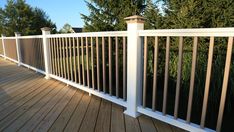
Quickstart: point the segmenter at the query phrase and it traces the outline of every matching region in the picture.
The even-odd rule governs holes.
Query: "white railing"
[[[144,40],[144,59],[143,91],[143,95],[142,106],[138,106],[138,111],[142,113],[155,118],[185,129],[191,131],[214,131],[208,128],[205,128],[206,115],[207,111],[208,103],[209,92],[211,80],[212,64],[215,40],[215,38],[228,38],[226,45],[227,45],[226,60],[226,64],[224,70],[224,76],[221,96],[216,98],[220,98],[220,105],[219,109],[217,122],[216,131],[221,131],[221,126],[223,118],[226,97],[228,85],[228,81],[230,70],[232,52],[233,44],[234,28],[216,28],[212,29],[182,29],[160,30],[144,30],[138,31],[139,36]],[[195,80],[196,68],[197,57],[198,45],[198,39],[206,37],[210,42],[207,44],[209,45],[208,58],[206,78],[205,82],[205,86],[201,117],[200,126],[195,124],[191,124],[191,113],[192,109]],[[181,86],[183,54],[183,40],[188,37],[193,39],[193,49],[191,74],[190,83],[187,112],[187,116],[185,120],[178,119],[178,112],[180,92]],[[169,71],[170,47],[172,38],[179,38],[178,45],[178,52],[179,50],[178,58],[176,90],[175,98],[174,116],[167,115],[166,111],[167,107],[167,102]],[[156,110],[155,106],[156,104],[157,76],[158,66],[159,46],[159,38],[163,38],[167,40],[163,41],[166,46],[165,47],[166,52],[165,61],[165,71],[164,80],[163,97],[163,101],[162,112]],[[146,98],[149,94],[146,93],[147,89],[147,65],[148,47],[149,43],[146,40],[150,38],[155,40],[152,42],[154,46],[154,72],[153,83],[152,104],[151,108],[147,108],[146,103],[150,100],[146,100]],[[167,117],[166,119],[162,117]]]
[[[126,107],[125,113],[133,117],[144,114],[162,121],[189,131],[215,131],[205,127],[205,122],[207,110],[207,103],[209,92],[209,86],[212,68],[212,60],[215,37],[229,37],[228,41],[225,70],[220,105],[217,122],[216,131],[221,131],[221,127],[225,103],[230,67],[234,32],[234,28],[195,29],[181,29],[159,30],[144,30],[144,25],[141,18],[137,17],[128,20],[128,31],[106,32],[85,33],[63,34],[50,34],[48,28],[42,28],[43,34],[34,36],[21,36],[17,33],[15,37],[6,37],[2,36],[0,45],[3,51],[0,55],[5,58],[36,71],[46,75],[46,79],[53,78],[92,94],[120,105]],[[206,80],[201,121],[200,126],[190,121],[193,98],[194,84],[196,66],[196,59],[198,47],[198,37],[209,37],[210,41]],[[179,100],[181,84],[181,79],[183,56],[183,39],[186,37],[193,37],[193,52],[191,73],[189,97],[186,119],[180,119],[178,115]],[[179,48],[176,92],[175,95],[175,102],[174,115],[167,114],[167,102],[169,69],[170,49],[170,38],[179,37]],[[43,42],[37,45],[43,45],[43,51],[36,51],[31,53],[35,56],[41,58],[38,54],[43,55],[43,59],[38,59],[44,61],[44,70],[37,68],[37,65],[33,66],[22,62],[22,47],[21,39],[38,39]],[[159,43],[160,37],[164,37],[165,43],[165,70],[163,94],[162,107],[162,111],[159,111],[156,106],[157,98],[157,84],[162,82],[157,81],[158,62],[159,52]],[[148,48],[150,37],[153,38],[154,51],[153,66],[153,83],[152,88],[147,87]],[[4,39],[16,39],[17,59],[10,58],[6,55]],[[149,93],[146,93],[148,89],[152,90],[152,96],[152,106],[147,105]],[[31,56],[26,54],[26,58]],[[122,66],[119,67],[121,61]]]
[[[50,52],[51,57],[49,58],[51,61],[51,72],[49,76],[56,79],[73,86],[81,89],[92,94],[103,98],[120,105],[126,107],[126,92],[124,92],[126,88],[122,88],[118,87],[119,85],[118,67],[112,65],[114,61],[118,63],[119,59],[118,53],[118,49],[120,49],[120,46],[126,45],[123,40],[127,37],[127,32],[101,32],[99,33],[86,33],[64,34],[48,35],[45,37],[49,40]],[[112,44],[113,46],[115,42],[115,50],[112,49]],[[116,74],[115,83],[113,83],[114,76]],[[122,90],[122,96],[118,93]],[[121,49],[126,50],[125,48],[121,47]],[[107,51],[106,48],[111,49]],[[126,72],[122,73],[126,75]],[[114,71],[112,70],[117,69]]]

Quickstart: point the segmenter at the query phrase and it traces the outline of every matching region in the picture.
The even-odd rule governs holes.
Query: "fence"
[[[221,127],[222,123],[228,86],[233,44],[234,28],[198,29],[144,30],[144,23],[143,18],[136,16],[127,18],[128,27],[128,31],[86,33],[64,34],[50,34],[49,28],[42,28],[42,35],[32,36],[21,36],[17,32],[14,37],[8,37],[2,36],[0,39],[0,55],[5,58],[24,66],[46,75],[46,79],[53,78],[90,93],[120,105],[126,107],[125,114],[135,117],[141,114],[144,114],[157,119],[184,129],[190,131],[215,131],[206,127],[206,118],[211,79],[213,54],[214,54],[214,46],[216,38],[228,38],[223,81],[220,96],[219,111],[217,115],[217,120],[216,131],[221,131]],[[191,118],[195,86],[195,80],[199,42],[204,38],[209,41],[208,46],[208,57],[205,84],[200,123],[191,122]],[[187,104],[186,119],[181,119],[179,115],[182,100],[180,98],[181,94],[183,66],[184,46],[189,43],[192,48],[191,69],[189,91]],[[169,80],[170,54],[170,46],[179,45],[178,51],[176,72],[176,86],[174,92],[170,92]],[[165,62],[164,75],[162,81],[159,81],[160,74],[159,63]],[[153,76],[152,81],[147,81],[151,72]],[[171,108],[174,113],[168,112]],[[159,54],[163,52],[164,58]],[[150,57],[148,53],[152,53]],[[161,101],[158,97],[162,97]]]

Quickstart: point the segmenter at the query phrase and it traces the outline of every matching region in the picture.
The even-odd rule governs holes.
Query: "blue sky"
[[[68,23],[74,27],[82,27],[84,24],[82,19],[81,18],[80,14],[89,14],[89,12],[84,0],[26,0],[26,4],[27,3],[33,7],[37,7],[43,9],[54,23],[56,23],[58,31],[65,23]],[[0,7],[4,7],[7,1],[8,0],[0,0]]]

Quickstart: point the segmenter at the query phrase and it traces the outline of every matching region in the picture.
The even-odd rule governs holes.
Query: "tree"
[[[4,10],[1,8],[0,9],[0,24],[1,22],[0,27],[0,34],[4,33],[3,32],[3,26],[4,28],[3,24],[4,23],[3,19],[4,21],[3,16],[1,12]]]
[[[188,0],[184,1],[170,0],[161,0],[159,1],[164,2],[165,20],[166,24],[165,28],[205,28],[224,27],[233,27],[234,25],[234,1],[232,0]]]
[[[58,31],[61,33],[71,33],[72,31],[71,32],[72,28],[71,25],[67,23],[63,26],[63,28]]]
[[[44,11],[38,8],[34,8],[27,4],[26,4],[25,0],[8,0],[6,5],[4,9],[0,9],[0,20],[2,24],[1,23],[0,29],[1,33],[6,34],[4,35],[11,36],[15,34],[13,33],[17,31],[19,32],[23,35],[28,35],[41,34],[41,32],[40,28],[44,27],[48,27],[52,28],[52,32],[55,32],[56,30],[56,26],[49,18]]]
[[[87,5],[90,10],[90,15],[86,16],[88,15],[81,14],[82,18],[83,19],[85,24],[84,29],[86,31],[109,31],[122,30],[126,30],[126,24],[124,18],[133,15],[137,14],[137,15],[141,14],[144,10],[145,6],[145,0],[117,0],[113,1],[107,0],[93,0],[90,2],[85,1]]]
[[[164,24],[162,14],[160,12],[156,4],[152,2],[154,1],[150,0],[147,0],[146,3],[146,7],[143,15],[146,20],[145,21],[145,29],[158,29],[163,28],[163,22]]]

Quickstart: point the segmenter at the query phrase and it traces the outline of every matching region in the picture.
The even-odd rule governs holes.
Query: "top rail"
[[[117,37],[115,36],[119,37],[118,36],[120,37],[127,36],[127,31],[110,31],[106,32],[94,32],[82,33],[78,33],[62,34],[53,34],[45,36],[48,38],[54,38],[69,37]]]
[[[43,36],[41,35],[34,35],[32,36],[20,36],[17,38],[21,39],[25,39],[38,38],[43,38]]]
[[[188,29],[169,29],[151,30],[138,30],[139,36],[184,36],[191,37],[195,36],[200,37],[212,37],[210,36],[219,37],[227,37],[234,36],[234,28],[232,27],[228,28],[206,28]],[[127,36],[127,31],[109,31],[105,32],[95,32],[79,33],[61,34],[52,34],[45,36],[48,38],[53,38],[72,37],[114,37]],[[42,38],[42,35],[34,35],[32,36],[18,36],[19,39],[25,39],[38,38]],[[16,39],[16,37],[4,37],[4,39]]]
[[[14,37],[16,36],[12,37],[4,37],[4,39],[7,39],[5,40],[10,39],[17,39],[15,38],[22,39],[26,39],[39,38],[43,38],[43,36],[41,35],[34,35],[30,36],[20,36]]]
[[[12,39],[16,39],[16,37],[5,37],[4,35],[4,40]],[[2,37],[1,38],[2,40]]]
[[[55,38],[70,37],[126,37],[127,35],[127,31],[108,31],[106,32],[93,32],[81,33],[77,33],[61,34],[54,34],[46,35],[47,38]],[[43,38],[43,36],[41,35],[33,35],[31,36],[18,36],[17,38],[19,39],[24,39],[39,38]],[[4,37],[4,39],[17,39],[15,38],[17,37]]]
[[[200,37],[212,37],[210,36],[219,37],[227,37],[234,36],[234,28],[230,27],[231,28],[206,28],[188,29],[171,29],[153,30],[138,30],[139,36],[184,36],[191,37],[195,36]]]

